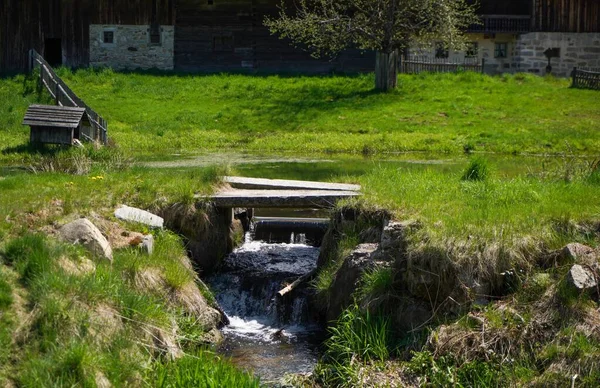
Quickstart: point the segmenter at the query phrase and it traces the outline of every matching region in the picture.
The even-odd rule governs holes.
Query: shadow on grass
[[[56,145],[52,145],[37,143],[33,143],[30,142],[19,145],[5,148],[0,152],[4,155],[17,154],[37,154],[47,156],[52,156],[66,149],[69,146]]]

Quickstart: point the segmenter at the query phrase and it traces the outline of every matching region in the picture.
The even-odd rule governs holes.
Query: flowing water
[[[264,382],[276,382],[289,373],[307,373],[312,371],[318,359],[318,347],[323,338],[323,329],[315,323],[311,313],[308,293],[306,289],[299,289],[279,300],[275,296],[282,287],[314,269],[319,252],[319,248],[296,242],[303,239],[298,236],[290,237],[292,243],[269,243],[261,241],[253,241],[252,234],[248,233],[244,244],[225,259],[224,265],[219,273],[207,279],[220,305],[230,320],[230,324],[223,329],[225,340],[219,351],[230,358],[237,365],[245,369],[253,371]]]

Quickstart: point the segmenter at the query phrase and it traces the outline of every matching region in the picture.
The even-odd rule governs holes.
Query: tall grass
[[[461,179],[465,181],[483,181],[487,179],[490,173],[488,163],[484,158],[478,157],[472,159],[467,167],[464,172]]]
[[[7,352],[0,351],[0,360],[6,360],[9,353],[13,362],[11,369],[0,368],[0,378],[9,377],[20,386],[97,386],[107,381],[116,386],[135,385],[154,385],[157,381],[164,387],[202,386],[259,386],[250,374],[238,370],[227,362],[205,352],[200,332],[206,329],[190,322],[191,318],[184,310],[170,303],[165,293],[185,283],[194,282],[194,277],[181,260],[183,248],[180,238],[163,231],[156,236],[156,257],[143,259],[128,251],[115,251],[113,265],[102,261],[95,264],[91,271],[75,273],[65,269],[63,261],[70,261],[76,268],[87,253],[79,248],[53,241],[43,236],[27,234],[8,242],[2,253],[7,265],[15,269],[27,291],[30,323],[25,322],[14,342],[4,337],[14,328],[3,311],[11,304],[11,287],[0,280],[0,343],[6,346]],[[158,269],[167,281],[165,292],[141,290],[131,281],[130,272],[144,269],[149,266]],[[162,335],[171,335],[175,322],[180,323],[172,340],[181,345],[183,351],[192,353],[181,360],[167,363],[166,350],[160,344]]]
[[[362,364],[370,362],[382,362],[388,359],[390,354],[389,346],[391,345],[391,331],[389,318],[372,314],[368,311],[361,311],[358,305],[354,304],[344,311],[333,326],[329,328],[330,336],[325,342],[325,352],[315,371],[318,380],[328,386],[355,386],[360,385],[358,373]]]
[[[259,380],[248,373],[242,372],[229,363],[209,353],[205,352],[195,355],[191,355],[178,360],[164,364],[158,364],[155,369],[154,374],[154,386],[161,388],[179,388],[188,387],[219,388],[223,387],[256,388],[260,387]]]
[[[526,172],[515,177],[489,177],[484,181],[462,181],[459,172],[447,172],[432,168],[416,171],[405,168],[392,168],[382,167],[360,178],[360,182],[366,189],[366,201],[394,210],[399,219],[416,219],[423,223],[431,238],[441,240],[448,238],[456,240],[481,239],[481,243],[504,242],[510,245],[517,239],[532,236],[547,243],[552,247],[557,247],[570,239],[580,239],[584,237],[556,227],[559,220],[583,223],[598,220],[600,213],[600,198],[595,193],[598,187],[584,179],[576,179],[570,182],[556,179],[547,179],[534,176],[527,176]]]

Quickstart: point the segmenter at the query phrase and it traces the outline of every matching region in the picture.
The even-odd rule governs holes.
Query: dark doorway
[[[49,64],[53,67],[57,67],[62,65],[62,50],[61,39],[54,38],[50,38],[45,40],[44,57]]]

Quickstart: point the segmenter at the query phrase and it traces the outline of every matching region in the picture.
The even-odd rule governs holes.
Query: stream
[[[222,329],[225,339],[218,352],[230,358],[232,362],[243,369],[251,371],[260,378],[263,383],[276,383],[288,373],[311,373],[319,357],[319,345],[324,337],[324,331],[311,315],[308,291],[301,288],[279,300],[275,296],[281,288],[314,269],[320,248],[306,244],[303,234],[290,233],[290,243],[253,241],[253,233],[249,232],[246,236],[245,243],[226,258],[220,271],[206,280],[213,291],[219,304],[230,320],[230,324]]]

